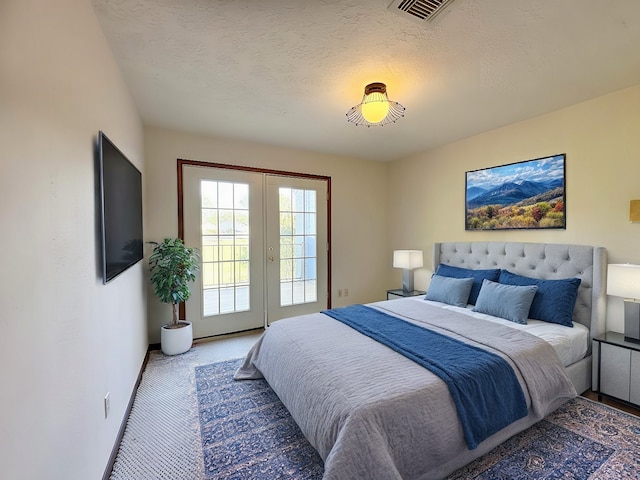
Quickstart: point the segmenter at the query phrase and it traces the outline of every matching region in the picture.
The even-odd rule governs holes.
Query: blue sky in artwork
[[[564,154],[539,159],[467,172],[467,189],[476,187],[488,190],[498,187],[506,183],[519,183],[523,181],[544,182],[562,178],[564,174]]]

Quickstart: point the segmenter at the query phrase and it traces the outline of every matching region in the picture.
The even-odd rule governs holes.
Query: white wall
[[[147,217],[147,239],[160,240],[167,236],[176,236],[178,231],[176,162],[177,158],[330,176],[332,180],[332,286],[333,307],[385,299],[385,289],[389,287],[386,277],[386,267],[392,260],[387,244],[387,164],[284,148],[236,140],[210,137],[157,128],[145,128],[145,153],[148,185],[147,204],[152,206]],[[159,328],[170,320],[170,309],[158,302],[151,290],[149,296],[149,336],[151,344],[159,342]],[[337,289],[349,289],[349,297],[338,298]]]
[[[1,305],[0,362],[2,369],[0,393],[0,479],[101,479],[146,351],[146,291],[142,262],[105,287],[99,278],[94,183],[93,143],[98,130],[103,130],[144,173],[143,134],[141,123],[88,0],[1,0],[0,9],[0,219],[2,226],[0,292]],[[102,401],[108,390],[111,394],[111,414],[105,421]]]
[[[393,163],[390,173],[389,196],[392,201],[389,228],[391,245],[416,244],[425,251],[425,269],[416,272],[416,287],[426,288],[431,272],[431,251],[434,242],[451,241],[514,241],[568,243],[599,245],[607,248],[610,263],[640,263],[640,224],[629,222],[629,200],[640,198],[640,85],[523,122],[492,131]],[[566,152],[566,202],[567,230],[505,231],[468,232],[464,228],[465,171],[473,170],[552,155]],[[609,297],[608,329],[622,331],[622,299]],[[417,215],[405,216],[400,213],[413,210]]]

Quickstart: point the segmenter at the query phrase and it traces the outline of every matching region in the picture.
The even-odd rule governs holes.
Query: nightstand
[[[415,290],[411,291],[405,291],[402,289],[394,289],[392,290],[387,290],[387,300],[400,299],[398,298],[417,296],[424,295],[427,293],[424,291]]]
[[[640,343],[625,341],[623,333],[608,332],[603,335],[593,339],[593,365],[592,388],[598,395],[599,400],[604,395],[628,402],[640,407]]]

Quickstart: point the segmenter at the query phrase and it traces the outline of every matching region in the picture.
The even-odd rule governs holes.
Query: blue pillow
[[[484,279],[486,279],[497,282],[500,274],[500,269],[478,270],[469,269],[442,264],[440,264],[435,273],[437,275],[456,278],[473,278],[474,282],[468,302],[475,305],[479,293]]]
[[[581,279],[575,278],[552,280],[546,280],[538,279],[522,276],[504,270],[500,273],[499,282],[503,284],[516,285],[536,285],[538,290],[532,303],[529,318],[558,324],[570,327],[573,327],[572,320],[573,314]]]
[[[460,307],[466,307],[473,283],[473,278],[456,278],[446,277],[438,275],[432,276],[428,291],[424,299],[441,302]]]
[[[473,311],[503,318],[519,324],[526,324],[530,308],[537,290],[537,286],[533,285],[527,286],[516,286],[497,283],[488,280],[484,280],[475,306]]]

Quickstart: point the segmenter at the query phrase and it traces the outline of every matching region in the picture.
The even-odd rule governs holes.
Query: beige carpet
[[[136,395],[110,479],[115,480],[196,480],[204,477],[194,372],[195,366],[243,357],[257,339],[259,333],[234,336],[195,345],[190,351],[182,355],[169,357],[158,351],[151,352]]]

